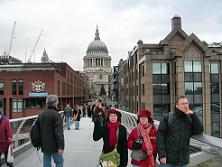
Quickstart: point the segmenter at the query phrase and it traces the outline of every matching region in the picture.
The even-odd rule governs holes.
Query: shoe
[[[67,129],[70,130],[70,128]]]

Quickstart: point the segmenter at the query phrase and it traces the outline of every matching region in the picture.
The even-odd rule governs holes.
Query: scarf
[[[147,167],[155,167],[154,157],[153,153],[153,149],[150,138],[149,134],[151,130],[153,127],[153,125],[151,124],[142,125],[140,122],[138,125],[138,127],[140,131],[141,135],[143,138],[146,148],[148,154],[148,158],[149,166]]]
[[[119,129],[120,123],[121,122],[112,123],[108,122],[107,125],[109,129],[109,144],[111,147],[115,147],[116,144],[117,146],[117,139],[118,141],[117,136],[116,131],[118,127]]]

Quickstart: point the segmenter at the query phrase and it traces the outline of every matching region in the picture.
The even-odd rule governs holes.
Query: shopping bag
[[[7,161],[8,163],[12,163],[14,160],[13,153],[13,149],[11,145],[8,147]]]
[[[102,153],[100,156],[100,162],[103,167],[116,167],[120,165],[120,157],[119,152],[118,154],[116,147],[114,150],[108,153]]]

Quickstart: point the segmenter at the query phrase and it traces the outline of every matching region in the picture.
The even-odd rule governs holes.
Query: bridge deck
[[[89,118],[82,118],[80,122],[80,130],[74,130],[74,124],[72,124],[71,129],[72,130],[64,130],[65,140],[64,165],[64,167],[95,167],[97,164],[99,155],[101,151],[102,147],[102,139],[98,142],[94,142],[92,138],[93,127],[94,125]],[[42,162],[41,163],[38,157],[36,149],[32,148],[23,153],[16,157],[14,163],[16,167],[38,167],[42,166]],[[39,152],[40,157],[42,161],[42,154],[43,153]]]

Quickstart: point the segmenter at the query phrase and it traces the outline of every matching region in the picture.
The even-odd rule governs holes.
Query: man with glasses
[[[189,163],[189,155],[190,139],[191,135],[198,134],[202,134],[203,132],[203,126],[201,122],[197,116],[193,111],[189,109],[189,104],[188,100],[186,96],[180,96],[177,100],[174,112],[167,113],[169,114],[165,116],[164,116],[160,123],[160,124],[157,131],[157,149],[159,157],[160,163],[160,167],[186,167]]]

